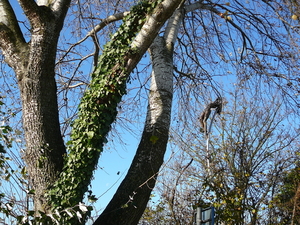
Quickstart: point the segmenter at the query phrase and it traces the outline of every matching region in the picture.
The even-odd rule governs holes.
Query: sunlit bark
[[[155,185],[157,176],[160,168],[163,162],[163,158],[166,151],[171,117],[171,112],[173,92],[173,47],[177,37],[178,29],[181,23],[182,14],[179,8],[170,19],[164,37],[157,37],[151,46],[149,50],[152,61],[152,69],[150,90],[146,121],[144,127],[142,137],[135,156],[127,174],[114,196],[104,211],[94,224],[114,224],[118,223],[127,224],[137,224],[145,209],[152,191]]]
[[[66,12],[66,7],[62,6],[57,10],[61,13],[55,14],[50,8],[40,7],[33,1],[20,1],[32,27],[30,42],[26,43],[18,25],[15,15],[8,1],[2,1],[0,7],[3,13],[1,19],[4,23],[0,24],[0,29],[1,47],[6,61],[14,70],[16,74],[21,95],[22,102],[23,122],[26,144],[25,159],[29,176],[29,181],[31,188],[35,190],[34,200],[35,204],[35,210],[45,211],[47,204],[44,198],[45,191],[49,185],[56,179],[63,166],[63,155],[66,153],[65,148],[61,135],[58,114],[57,93],[55,78],[55,62],[57,43],[60,32]],[[69,4],[69,1],[61,1],[62,4]],[[9,22],[5,22],[7,18]]]
[[[172,58],[172,49],[167,49],[163,37],[157,37],[155,41],[151,46],[150,50],[153,63],[153,68],[151,82],[147,115],[145,126],[139,146],[136,154],[127,175],[122,182],[113,198],[102,214],[94,224],[137,224],[146,206],[152,190],[154,186],[159,169],[163,162],[163,157],[165,152],[168,139],[168,135],[171,115],[172,91],[173,87],[172,76],[173,63]]]

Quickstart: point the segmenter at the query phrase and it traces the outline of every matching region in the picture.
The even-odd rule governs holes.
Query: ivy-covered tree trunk
[[[118,30],[112,37],[111,41],[105,45],[105,49],[99,59],[99,62],[95,71],[92,75],[92,79],[88,89],[85,93],[80,104],[78,116],[73,125],[73,129],[69,146],[69,154],[62,173],[59,179],[53,186],[50,191],[50,198],[54,208],[62,208],[71,207],[82,201],[84,195],[92,178],[93,172],[97,165],[100,154],[103,149],[103,145],[106,141],[106,137],[117,114],[117,106],[123,96],[126,92],[126,84],[130,73],[135,67],[155,38],[158,32],[167,19],[171,16],[178,6],[181,0],[167,0],[165,1],[143,1],[132,8],[129,14],[124,18],[123,23]],[[119,194],[124,195],[124,193]]]
[[[179,28],[182,21],[182,9],[178,8],[169,20],[163,37],[157,36],[149,50],[152,62],[152,70],[147,115],[140,143],[135,156],[126,176],[112,199],[99,218],[96,220],[95,225],[130,224],[134,225],[138,223],[146,207],[152,191],[155,185],[157,176],[159,172],[160,168],[163,163],[163,158],[166,151],[169,133],[169,129],[171,118],[171,112],[173,93],[173,50],[176,40]]]
[[[159,170],[162,163],[167,144],[171,114],[171,110],[173,91],[173,75],[172,77],[173,64],[172,49],[167,49],[164,38],[158,36],[150,47],[153,69],[152,73],[146,122],[140,143],[138,147],[137,152],[126,176],[116,192],[116,193],[104,211],[94,224],[98,225],[129,224],[133,225],[137,224],[144,211],[149,199],[151,192],[154,187]]]
[[[25,13],[28,18],[32,28],[30,40],[27,44],[18,26],[18,22],[8,1],[4,0],[0,5],[2,13],[0,20],[0,28],[1,48],[5,57],[6,62],[13,68],[16,74],[20,91],[22,102],[23,126],[26,143],[25,160],[29,177],[29,183],[31,187],[35,191],[34,198],[35,211],[45,211],[45,207],[48,205],[44,197],[46,188],[56,180],[63,166],[63,154],[66,153],[60,130],[55,77],[55,61],[58,37],[61,30],[69,1],[61,1],[64,3],[58,7],[55,12],[49,8],[44,6],[39,6],[33,1],[20,1]]]
[[[126,19],[122,29],[112,37],[113,41],[106,45],[106,49],[100,59],[96,70],[92,77],[90,88],[85,94],[81,103],[78,118],[74,123],[71,141],[69,145],[69,154],[64,158],[66,151],[60,132],[55,78],[55,59],[58,39],[69,4],[70,0],[53,1],[41,0],[36,1],[30,0],[20,0],[19,2],[31,25],[30,41],[26,42],[12,8],[8,0],[2,0],[0,4],[0,46],[7,62],[15,71],[20,89],[23,111],[23,123],[26,142],[26,148],[25,159],[29,175],[30,183],[35,191],[34,199],[35,211],[47,212],[49,206],[61,209],[67,207],[72,207],[82,201],[84,194],[91,179],[111,124],[115,120],[117,105],[125,92],[127,79],[129,75],[153,41],[162,26],[180,4],[181,0],[149,1],[143,1],[137,5],[133,11]],[[160,135],[154,132],[149,138],[156,139]],[[161,141],[166,142],[165,138],[161,137]],[[146,192],[145,199],[150,196]],[[131,28],[126,27],[130,23]]]

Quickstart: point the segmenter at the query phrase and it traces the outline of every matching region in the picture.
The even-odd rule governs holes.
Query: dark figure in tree
[[[222,110],[222,99],[223,98],[219,97],[213,102],[208,104],[200,116],[199,121],[200,119],[200,124],[203,131],[206,135],[208,135],[207,126],[207,121],[211,113],[211,109],[215,109],[216,111],[216,113],[220,114]]]

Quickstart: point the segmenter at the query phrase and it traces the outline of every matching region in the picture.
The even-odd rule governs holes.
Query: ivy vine
[[[103,53],[99,58],[98,65],[91,77],[91,82],[89,88],[84,95],[79,106],[78,118],[74,122],[72,128],[71,141],[67,142],[68,148],[68,155],[65,160],[65,165],[59,179],[49,191],[48,196],[53,208],[60,209],[76,205],[82,201],[84,195],[87,191],[92,178],[93,172],[97,165],[100,154],[103,150],[103,145],[107,142],[106,137],[117,114],[117,106],[124,94],[126,94],[126,85],[129,75],[129,71],[126,71],[125,66],[127,60],[134,52],[130,45],[138,32],[146,21],[146,15],[149,15],[153,10],[162,0],[153,0],[151,1],[142,1],[133,7],[128,15],[123,19],[123,23],[112,37],[110,42],[105,45]]]

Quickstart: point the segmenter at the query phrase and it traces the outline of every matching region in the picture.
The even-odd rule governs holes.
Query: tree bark
[[[20,0],[19,2],[31,25],[31,39],[29,43],[26,43],[15,16],[8,0],[3,0],[0,4],[0,11],[5,13],[0,15],[0,45],[7,62],[14,70],[16,74],[21,94],[23,113],[23,122],[26,144],[26,152],[24,157],[26,162],[31,186],[35,190],[34,203],[36,212],[41,211],[47,211],[48,204],[44,196],[50,184],[54,183],[58,178],[63,166],[63,155],[67,153],[60,132],[54,68],[58,37],[62,27],[64,19],[70,0],[64,0],[56,1],[52,4],[46,4],[50,2],[48,1]],[[136,51],[128,60],[125,66],[126,71],[132,71],[166,20],[170,17],[181,1],[182,0],[164,0],[150,17],[137,36],[132,46]],[[161,138],[155,129],[150,137],[152,141],[158,137],[160,141],[152,144],[157,147],[162,143],[166,142],[167,138],[162,131]],[[146,131],[145,138],[150,135],[150,131]]]
[[[43,196],[49,185],[53,183],[57,178],[59,173],[62,169],[63,165],[63,155],[66,153],[64,143],[61,135],[59,122],[55,76],[54,68],[56,43],[58,35],[50,35],[51,31],[47,31],[42,36],[33,34],[29,47],[29,54],[28,59],[23,59],[28,64],[27,71],[16,74],[19,77],[18,82],[21,93],[23,113],[23,126],[25,134],[26,146],[25,159],[30,179],[30,183],[35,192],[35,210],[43,211],[46,203]]]
[[[66,152],[60,130],[55,77],[55,61],[58,38],[60,33],[67,10],[68,1],[61,1],[59,8],[56,4],[56,11],[44,6],[39,6],[33,1],[19,1],[30,23],[32,29],[30,42],[26,43],[19,26],[13,11],[8,1],[3,1],[0,7],[5,14],[1,19],[0,28],[1,48],[5,57],[6,62],[13,68],[17,77],[19,87],[22,101],[22,114],[23,125],[26,143],[26,149],[24,157],[26,163],[29,176],[29,181],[31,188],[35,190],[34,200],[35,212],[44,211],[47,204],[44,197],[45,192],[50,184],[56,180],[63,166],[63,156]]]
[[[147,111],[147,116],[141,140],[135,156],[127,174],[111,201],[93,225],[128,224],[138,224],[139,221],[146,207],[152,191],[155,185],[157,176],[159,172],[167,146],[169,129],[171,117],[171,111],[173,92],[173,49],[182,20],[182,11],[180,7],[174,12],[167,25],[164,37],[156,37],[149,50],[152,61],[152,69],[148,108]]]
[[[146,122],[140,143],[130,168],[126,176],[116,192],[113,198],[104,211],[94,224],[96,225],[137,224],[144,211],[150,196],[151,192],[154,187],[159,170],[162,163],[167,144],[171,114],[171,108],[173,92],[173,79],[172,74],[173,64],[172,49],[168,49],[163,37],[157,37],[151,46],[150,51],[153,63],[153,67]]]

